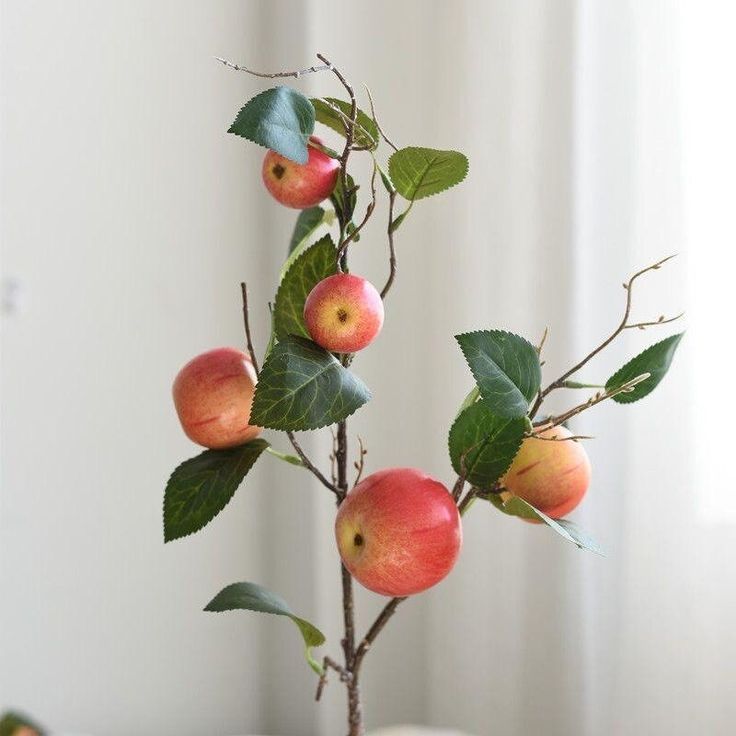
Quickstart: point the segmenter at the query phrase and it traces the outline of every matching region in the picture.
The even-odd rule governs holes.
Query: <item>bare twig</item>
[[[363,659],[378,635],[383,629],[398,607],[407,597],[394,597],[386,604],[356,649],[352,670],[356,674],[358,673]]]
[[[371,201],[368,205],[364,217],[358,226],[353,229],[347,236],[343,238],[342,243],[337,253],[337,258],[341,259],[350,243],[354,241],[366,224],[374,211],[376,204],[376,188],[375,183],[377,172],[377,165],[374,163],[371,179]]]
[[[394,240],[394,209],[396,196],[396,192],[391,192],[389,196],[389,215],[387,233],[389,248],[389,275],[380,295],[384,300],[392,286],[396,275],[397,267],[397,263]]]
[[[644,373],[627,382],[616,388],[604,391],[600,391],[586,401],[561,414],[534,425],[535,430],[542,431],[561,425],[566,421],[587,409],[619,394],[625,393],[629,393],[639,384],[648,379],[652,375],[649,373]]]
[[[587,440],[596,439],[592,436],[580,435],[573,435],[566,437],[561,437],[556,435],[551,437],[545,437],[538,433],[534,432],[524,435],[527,438],[532,438],[544,441],[553,441],[558,442]]]
[[[466,480],[466,475],[461,473],[458,477],[453,487],[452,494],[453,500],[457,503],[459,500],[464,488]]]
[[[328,670],[332,669],[339,674],[341,682],[346,683],[350,682],[352,678],[352,674],[339,664],[328,656],[323,657],[323,672],[319,679],[318,685],[315,697],[316,702],[320,700],[324,689],[327,683],[328,674]]]
[[[359,483],[362,476],[364,470],[365,460],[365,455],[367,454],[367,450],[365,449],[364,444],[361,437],[358,435],[359,451],[359,459],[354,464],[357,474],[353,486],[354,488]]]
[[[308,457],[297,440],[293,432],[287,431],[286,433],[294,449],[304,465],[320,482],[334,494],[339,497],[339,489],[327,479]]]
[[[467,493],[463,498],[458,504],[458,513],[462,516],[469,507],[473,500],[477,497],[478,493],[478,489],[471,487]]]
[[[573,375],[611,343],[617,337],[623,332],[628,329],[638,328],[643,329],[649,326],[664,324],[675,321],[680,318],[683,314],[667,319],[662,316],[655,321],[649,322],[629,323],[629,319],[632,305],[633,285],[638,278],[651,271],[657,270],[676,255],[671,255],[659,261],[636,272],[623,286],[627,293],[623,317],[614,331],[601,343],[576,364],[544,389],[540,391],[529,415],[533,419],[547,395],[554,390],[562,387],[566,379]]]
[[[241,288],[243,311],[244,325],[246,336],[247,348],[257,377],[260,372],[259,366],[255,350],[253,344],[250,327],[249,316],[248,298],[247,293],[247,286],[245,282],[241,282]]]
[[[539,343],[536,348],[537,354],[540,355],[545,344],[548,336],[549,330],[549,326],[545,327],[545,328]]]
[[[297,79],[306,74],[315,73],[332,70],[332,66],[328,63],[318,66],[312,66],[304,69],[291,71],[286,71],[271,73],[255,71],[244,66],[232,62],[220,57],[213,57],[219,62],[228,67],[237,71],[241,71],[257,77],[266,78],[287,78],[292,77]]]
[[[375,123],[378,130],[383,138],[395,152],[399,150],[399,149],[387,135],[381,125],[376,114],[374,102],[370,88],[366,85],[364,85],[370,102],[371,112],[373,120]]]

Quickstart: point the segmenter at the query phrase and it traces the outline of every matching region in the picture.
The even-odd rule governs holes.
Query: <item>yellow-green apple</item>
[[[219,449],[231,447],[246,443],[260,434],[262,428],[248,424],[257,376],[249,356],[236,348],[222,347],[200,354],[187,363],[177,375],[173,385],[173,396],[176,410],[185,433],[194,442],[208,448]]]
[[[340,167],[339,162],[312,145],[308,145],[308,161],[304,164],[299,164],[271,150],[267,152],[263,162],[262,175],[265,186],[274,198],[283,205],[293,208],[302,209],[312,207],[330,196],[335,187]],[[310,143],[321,145],[320,139],[311,136]]]
[[[371,343],[381,330],[384,318],[383,302],[379,293],[371,283],[360,276],[344,273],[339,273],[321,280],[310,292],[305,302],[304,317],[307,328],[312,338],[318,344],[331,352],[352,353],[361,350]]]
[[[407,596],[426,590],[443,579],[455,565],[462,543],[462,531],[459,514],[453,498],[445,486],[419,470],[411,468],[388,468],[366,477],[345,497],[338,510],[335,529],[338,548],[343,562],[352,575],[366,588],[385,596]]]
[[[573,434],[561,425],[538,433],[546,439],[525,438],[511,466],[501,480],[506,491],[523,499],[551,518],[562,518],[579,505],[590,484],[591,468],[587,454],[581,443],[568,439]]]

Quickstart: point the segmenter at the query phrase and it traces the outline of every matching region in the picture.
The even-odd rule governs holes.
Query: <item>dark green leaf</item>
[[[536,348],[525,339],[511,333],[496,330],[460,334],[456,337],[474,376],[483,399],[494,414],[504,417],[518,417],[527,413],[530,402],[538,392],[541,380],[541,370]]]
[[[641,375],[649,373],[650,377],[635,385],[630,391],[617,394],[611,398],[615,401],[623,404],[635,402],[649,394],[661,381],[669,369],[676,350],[682,338],[684,333],[679,333],[652,345],[623,366],[606,383],[606,390],[610,391],[623,385]]]
[[[288,254],[293,253],[296,248],[304,241],[310,237],[314,232],[325,220],[325,210],[318,206],[301,211],[296,222],[289,245]]]
[[[332,354],[310,341],[300,337],[288,336],[277,343],[262,368],[257,385],[250,420],[259,426],[288,431],[311,430],[341,421],[353,413],[370,399],[370,392],[363,382],[342,366]]]
[[[306,658],[310,665],[318,674],[322,674],[322,667],[313,657],[311,651],[313,647],[322,645],[325,641],[324,635],[311,623],[295,615],[284,600],[278,595],[254,583],[240,582],[229,585],[225,588],[205,607],[204,611],[215,612],[222,612],[234,610],[247,610],[288,617],[296,624],[304,640]]]
[[[396,189],[404,198],[413,201],[437,194],[459,183],[466,177],[468,170],[468,159],[461,153],[454,151],[443,151],[426,148],[408,147],[393,153],[389,160],[389,174]]]
[[[350,193],[348,197],[343,186],[343,181],[342,176],[338,177],[337,183],[330,198],[339,220],[347,225],[351,221],[357,202],[357,190],[353,178],[348,173],[347,180],[347,191]]]
[[[491,488],[509,467],[521,445],[525,431],[524,417],[510,418],[502,418],[493,414],[484,402],[477,402],[467,406],[456,419],[450,431],[448,440],[450,456],[454,470],[460,475],[464,475],[472,485],[485,490]]]
[[[558,520],[552,519],[518,496],[511,495],[504,501],[500,494],[488,494],[483,497],[489,499],[493,505],[504,513],[526,519],[541,521],[563,538],[581,548],[603,556],[603,552],[600,546],[592,538],[577,527],[574,523],[564,519]]]
[[[268,445],[264,439],[254,439],[246,444],[223,450],[207,450],[179,465],[172,474],[166,486],[164,504],[164,538],[166,542],[189,535],[203,528],[227,505],[245,476]]]
[[[281,338],[291,335],[310,337],[303,320],[303,311],[306,298],[315,285],[337,271],[335,246],[330,236],[325,235],[296,258],[282,279],[276,295],[274,307],[274,324],[277,336]]]
[[[315,111],[309,99],[294,89],[284,86],[279,86],[265,91],[248,101],[240,111],[228,132],[238,135],[274,151],[300,164],[305,164],[308,159],[307,143],[315,125]]]
[[[346,134],[342,116],[332,108],[336,107],[340,109],[349,120],[351,111],[351,104],[345,101],[334,98],[313,98],[311,101],[314,107],[317,121],[327,126],[344,137]],[[379,140],[379,133],[375,123],[368,115],[358,108],[356,123],[354,130],[354,140],[356,145],[360,147],[366,147],[372,150],[377,147]]]

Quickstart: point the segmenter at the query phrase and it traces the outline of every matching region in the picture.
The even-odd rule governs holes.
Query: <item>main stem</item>
[[[364,736],[364,729],[357,668],[355,666],[355,621],[353,587],[351,575],[344,565],[341,566],[344,630],[344,636],[342,642],[344,657],[344,667],[348,675],[346,683],[348,702],[348,736]],[[348,459],[347,422],[342,420],[337,426],[337,446],[336,450],[337,484],[340,494],[338,498],[338,505],[342,502],[348,491],[347,467]]]

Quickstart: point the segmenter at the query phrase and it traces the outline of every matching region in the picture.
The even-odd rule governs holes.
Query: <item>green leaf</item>
[[[437,194],[463,181],[468,172],[468,159],[461,153],[454,151],[445,151],[416,147],[408,147],[393,153],[389,160],[389,174],[396,189],[407,200],[413,201]]]
[[[296,624],[304,640],[306,658],[313,670],[319,674],[323,673],[322,667],[312,656],[312,648],[324,644],[325,638],[321,631],[309,622],[295,615],[285,601],[278,595],[257,584],[246,582],[238,582],[228,586],[218,593],[207,605],[204,610],[210,612],[222,612],[234,610],[246,610],[288,617]]]
[[[530,402],[538,392],[541,381],[541,370],[538,355],[535,347],[525,339],[514,334],[497,330],[461,334],[456,337],[476,381],[483,399],[494,414],[503,417],[516,417],[526,415]]]
[[[344,222],[346,226],[351,221],[357,202],[357,190],[352,176],[348,174],[347,179],[347,191],[351,192],[348,197],[343,186],[343,180],[342,175],[338,177],[337,183],[330,198],[333,205],[339,221]]]
[[[580,529],[572,521],[562,519],[558,520],[553,519],[537,509],[526,501],[517,496],[511,495],[504,501],[499,494],[492,493],[482,497],[490,501],[498,509],[504,513],[526,519],[541,521],[558,534],[581,549],[587,550],[602,556],[605,555],[598,543]]]
[[[336,255],[336,248],[330,236],[326,235],[296,258],[282,279],[276,295],[274,307],[274,326],[278,337],[283,338],[289,335],[298,335],[309,338],[309,334],[304,323],[303,312],[306,298],[317,283],[337,272]]]
[[[652,392],[661,381],[669,369],[676,350],[684,334],[680,333],[652,345],[627,363],[607,380],[605,388],[609,391],[619,387],[639,376],[647,373],[651,376],[634,386],[630,392],[620,393],[612,397],[614,401],[624,404],[635,402]]]
[[[485,490],[491,488],[510,466],[522,443],[525,431],[524,417],[510,418],[502,418],[493,414],[484,402],[477,402],[466,407],[455,421],[450,431],[448,440],[450,456],[454,470],[460,475],[464,475],[472,485]]]
[[[351,103],[335,98],[312,98],[311,102],[314,107],[317,121],[327,126],[344,137],[346,135],[342,117],[332,108],[337,107],[350,119]],[[366,113],[358,108],[356,122],[357,124],[354,129],[354,141],[357,146],[374,150],[378,145],[380,139],[376,124]]]
[[[238,135],[278,153],[300,164],[305,164],[308,159],[307,142],[314,129],[315,121],[315,111],[309,99],[294,89],[284,86],[279,86],[263,92],[249,100],[239,112],[228,132]]]
[[[268,445],[264,439],[255,439],[245,444],[224,450],[207,450],[199,455],[184,462],[176,468],[170,477],[165,490],[164,507],[164,538],[166,542],[186,536],[200,530],[223,510],[248,472]]]
[[[250,420],[258,426],[287,431],[295,431],[315,429],[341,421],[353,413],[371,398],[370,392],[363,382],[346,369],[332,354],[310,341],[296,336],[287,336],[278,342],[271,352],[261,371],[257,385]]]
[[[289,245],[288,254],[293,253],[301,243],[310,237],[314,232],[325,220],[325,210],[318,206],[301,211],[296,222]]]

